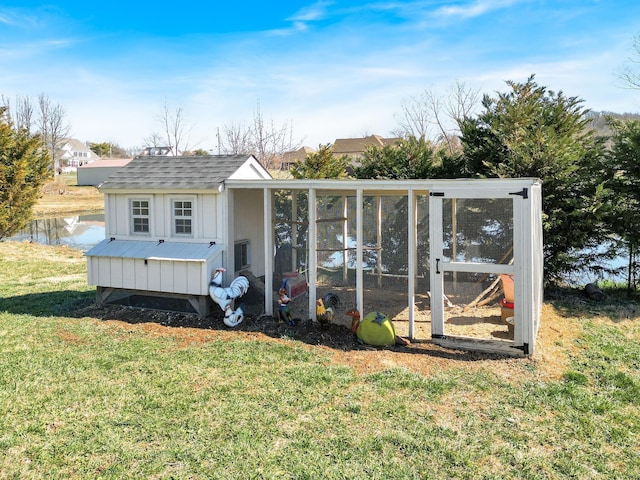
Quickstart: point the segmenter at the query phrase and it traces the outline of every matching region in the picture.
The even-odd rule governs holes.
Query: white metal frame
[[[542,298],[542,240],[541,217],[541,182],[535,179],[485,179],[480,180],[422,180],[400,181],[364,180],[226,180],[225,187],[231,189],[262,189],[264,197],[264,224],[271,227],[273,216],[272,193],[276,190],[307,191],[309,205],[316,205],[317,192],[356,196],[357,205],[356,234],[356,307],[360,312],[364,312],[363,251],[363,195],[390,194],[402,194],[408,196],[408,244],[409,248],[408,271],[409,337],[414,337],[415,287],[415,276],[417,272],[417,197],[434,192],[442,192],[449,198],[511,198],[513,202],[514,236],[514,265],[459,263],[461,262],[438,263],[434,253],[442,252],[442,197],[430,196],[430,255],[432,341],[441,345],[461,349],[480,350],[518,355],[533,355],[541,308]],[[444,313],[442,277],[436,277],[437,266],[452,271],[465,271],[500,274],[506,273],[515,275],[515,327],[513,342],[505,346],[505,342],[496,342],[444,336]],[[309,265],[307,278],[309,283],[309,317],[315,319],[315,312],[317,272],[315,239],[317,234],[315,208],[309,208]],[[265,290],[264,309],[266,314],[273,314],[273,258],[274,244],[271,229],[265,228],[264,236],[265,254]]]

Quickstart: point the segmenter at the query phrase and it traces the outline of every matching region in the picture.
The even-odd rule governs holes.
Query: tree
[[[614,174],[611,178],[611,191],[615,193],[615,198],[611,199],[614,206],[611,221],[611,228],[621,240],[627,255],[627,291],[629,295],[637,288],[638,270],[638,247],[640,243],[640,120],[625,121],[615,120],[611,118],[609,124],[614,133],[612,138],[613,144],[610,152],[611,162],[611,169]]]
[[[633,40],[633,47],[635,52],[635,56],[629,60],[629,64],[624,67],[620,75],[623,82],[627,87],[634,89],[640,89],[640,69],[634,66],[640,64],[640,35],[637,35]]]
[[[223,127],[223,136],[219,140],[221,151],[227,154],[235,155],[245,153],[250,153],[252,150],[251,133],[251,129],[240,123],[232,123]]]
[[[595,264],[597,259],[593,251],[605,241],[609,232],[604,223],[607,205],[604,186],[606,173],[603,143],[588,126],[589,121],[580,99],[551,91],[537,84],[532,76],[524,83],[506,82],[511,91],[497,94],[495,98],[485,95],[482,102],[484,110],[477,118],[467,118],[460,123],[464,153],[457,160],[458,177],[500,177],[504,178],[535,177],[543,179],[543,217],[545,276],[548,281],[558,281],[566,274]]]
[[[367,148],[359,166],[355,168],[354,177],[362,179],[421,179],[439,177],[439,162],[435,154],[435,149],[432,143],[423,137],[418,138],[410,136],[402,140],[396,145],[389,144],[382,147],[371,147]]]
[[[7,114],[9,114],[16,129],[24,129],[31,132],[33,128],[35,120],[34,107],[31,99],[27,96],[16,95],[15,101],[15,105],[12,107],[9,99],[2,96],[0,103],[1,104],[7,107]]]
[[[251,126],[246,126],[241,123],[226,125],[223,130],[223,137],[220,141],[221,149],[227,154],[253,154],[266,169],[275,169],[275,161],[287,153],[297,149],[301,146],[293,140],[293,129],[289,122],[284,122],[279,128],[273,120],[266,122],[263,116],[258,101]]]
[[[331,143],[324,145],[319,145],[318,151],[308,153],[303,161],[292,166],[291,171],[293,178],[298,179],[329,179],[346,178],[347,174],[346,170],[350,163],[349,159],[346,155],[336,156],[333,151]]]
[[[36,123],[44,146],[49,150],[51,162],[51,166],[54,172],[58,171],[60,167],[58,155],[58,151],[62,145],[62,141],[69,136],[70,127],[65,121],[66,112],[61,104],[53,104],[47,95],[41,93],[38,97],[39,116]]]
[[[8,115],[6,107],[0,107],[0,239],[10,236],[22,228],[30,221],[32,209],[40,194],[40,189],[49,175],[49,157],[40,137],[30,133],[26,128],[15,128]]]
[[[395,132],[399,136],[431,139],[438,147],[444,146],[450,155],[459,152],[460,143],[456,141],[458,133],[457,126],[462,119],[467,118],[471,115],[479,100],[479,90],[467,87],[464,82],[457,80],[449,87],[448,93],[442,98],[434,90],[425,90],[421,95],[413,97],[403,104],[399,122],[400,129]],[[435,126],[435,133],[431,130]]]
[[[97,143],[89,142],[89,148],[95,153],[99,156],[105,158],[124,158],[128,156],[127,152],[122,148],[118,145],[111,142],[105,142]]]
[[[185,119],[183,110],[179,107],[172,112],[165,101],[160,117],[162,125],[164,137],[166,141],[166,146],[170,147],[174,155],[180,155],[182,151],[187,151],[189,147],[189,138],[191,128],[185,124]]]

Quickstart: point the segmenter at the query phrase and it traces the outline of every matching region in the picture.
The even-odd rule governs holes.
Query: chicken
[[[243,276],[239,276],[232,281],[229,287],[222,288],[222,275],[226,270],[223,268],[217,268],[211,281],[209,288],[209,293],[212,299],[218,304],[225,314],[223,322],[230,327],[235,327],[243,321],[244,317],[244,305],[240,305],[237,309],[233,309],[234,300],[244,295],[247,291],[249,287],[249,282],[247,278]]]
[[[316,310],[316,318],[321,325],[325,326],[332,322],[335,313],[333,307],[325,307],[324,300],[319,298],[316,303],[317,303]]]

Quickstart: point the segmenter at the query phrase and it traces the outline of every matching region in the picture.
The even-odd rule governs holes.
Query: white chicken
[[[230,327],[234,327],[240,324],[244,318],[244,314],[243,305],[240,305],[237,309],[233,309],[234,300],[242,296],[248,291],[249,285],[249,280],[243,276],[239,276],[232,281],[229,287],[222,287],[222,275],[226,270],[223,268],[216,268],[215,272],[209,287],[209,292],[210,296],[220,307],[224,311],[225,315],[223,320],[224,324]]]

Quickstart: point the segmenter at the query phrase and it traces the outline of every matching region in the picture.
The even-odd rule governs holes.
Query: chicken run
[[[355,315],[363,317],[371,312],[381,312],[392,320],[398,336],[418,341],[443,338],[462,338],[469,346],[488,339],[490,348],[514,343],[513,271],[525,272],[520,265],[515,266],[517,249],[522,247],[514,232],[521,224],[512,191],[495,198],[467,191],[455,196],[440,198],[426,192],[417,192],[412,197],[403,192],[374,192],[357,197],[354,193],[316,191],[312,200],[307,190],[277,191],[273,192],[273,238],[275,255],[273,261],[273,285],[292,272],[311,278],[310,291],[292,300],[288,307],[293,317],[308,318],[307,305],[310,296],[317,299],[315,315],[320,324],[329,322],[351,328]],[[433,325],[432,308],[433,294],[442,298],[443,325],[441,334]],[[432,259],[433,238],[437,239],[440,258]],[[441,284],[441,288],[432,288],[434,266]],[[432,218],[434,202],[438,202],[438,218]],[[414,218],[413,230],[410,234],[408,218]],[[362,299],[358,298],[358,281],[362,284]],[[433,220],[440,229],[434,238]],[[326,297],[335,299],[332,305],[326,306]],[[312,213],[308,206],[312,202],[316,205]],[[408,273],[413,262],[413,279]],[[505,287],[506,277],[512,282]],[[535,220],[531,228],[536,229]]]

